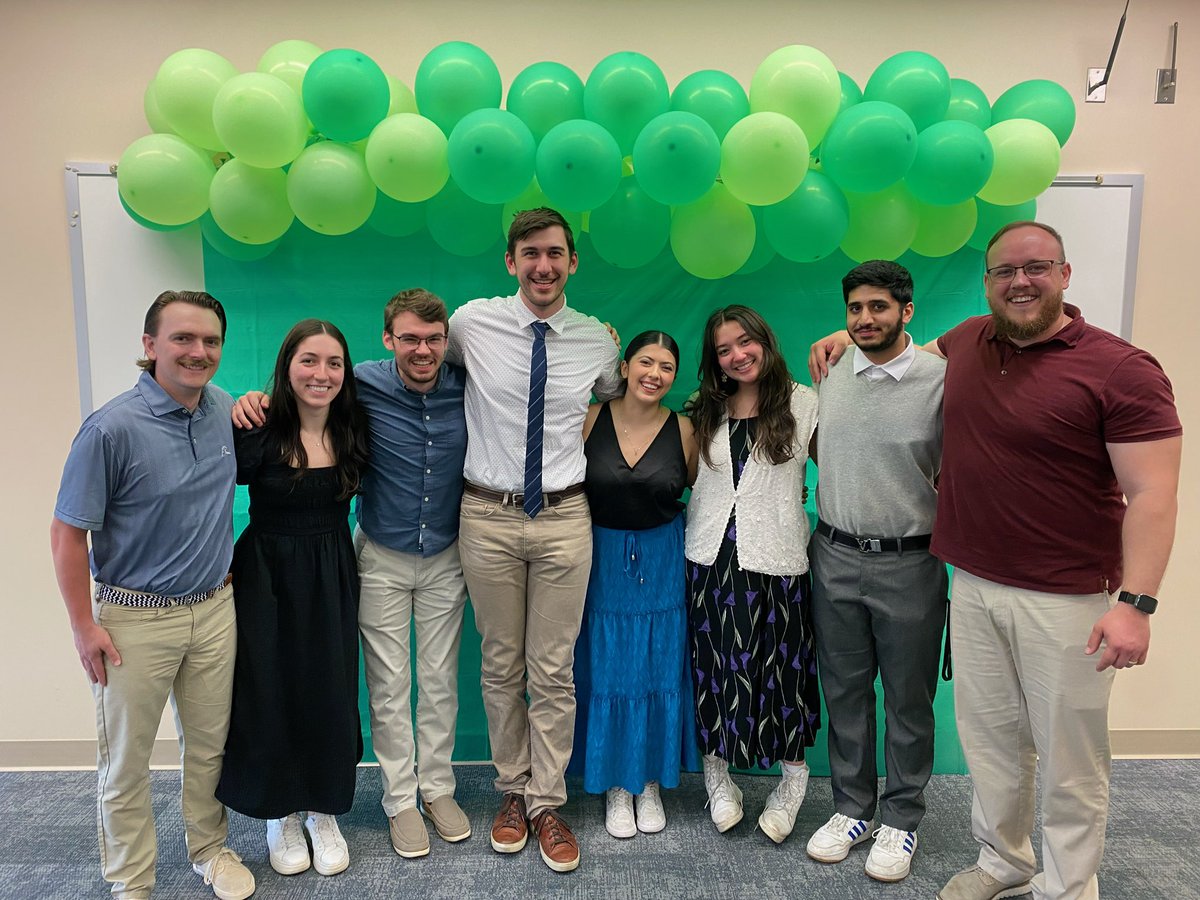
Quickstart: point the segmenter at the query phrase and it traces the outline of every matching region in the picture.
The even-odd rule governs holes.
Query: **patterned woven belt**
[[[100,583],[96,583],[96,600],[122,606],[142,608],[167,608],[177,606],[193,605],[210,599],[232,582],[232,576],[228,573],[221,584],[216,588],[182,596],[174,597],[128,590]]]

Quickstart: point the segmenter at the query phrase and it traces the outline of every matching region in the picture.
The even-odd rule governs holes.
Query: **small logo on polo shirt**
[[[223,457],[233,455],[229,449],[226,445],[223,445],[221,449],[221,456]]]

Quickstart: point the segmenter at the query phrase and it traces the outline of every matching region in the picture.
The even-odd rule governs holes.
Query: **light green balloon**
[[[438,245],[451,254],[466,257],[477,256],[493,248],[498,242],[495,225],[501,209],[500,205],[484,204],[470,198],[451,179],[441,191],[426,204],[426,221],[431,236]]]
[[[307,147],[292,164],[287,174],[287,197],[296,216],[308,229],[329,235],[339,235],[351,232],[364,225],[374,208],[376,191],[362,156],[346,145],[325,140]]]
[[[287,175],[280,169],[257,168],[235,158],[225,163],[213,178],[210,190],[210,212],[215,222],[226,234],[242,243],[253,244],[265,244],[277,240],[287,232],[295,218],[287,198]]]
[[[365,156],[368,172],[379,189],[392,198],[406,203],[416,203],[429,199],[443,189],[450,177],[447,155],[447,138],[435,123],[419,115],[411,113],[398,113],[385,119],[376,126],[368,139]]]
[[[676,259],[684,270],[697,277],[708,280],[723,278],[735,273],[749,260],[754,249],[756,237],[755,219],[748,205],[732,196],[723,184],[718,183],[699,201],[674,209],[670,228],[670,243]]]
[[[209,205],[209,187],[215,173],[215,167],[207,155],[178,136],[171,134],[151,134],[134,141],[124,152],[119,160],[117,173],[119,193],[127,205],[142,218],[161,225],[181,225],[195,220],[207,210]]]
[[[953,206],[935,205],[917,202],[919,221],[911,246],[912,251],[926,257],[941,257],[950,255],[962,248],[973,233],[977,223],[977,205],[973,197]]]
[[[993,123],[991,107],[985,93],[971,81],[959,78],[952,78],[950,83],[951,87],[950,101],[945,115],[945,120],[956,120],[968,122],[985,131]]]
[[[725,186],[733,197],[745,203],[755,205],[770,205],[781,201],[793,193],[803,180],[809,163],[809,145],[804,132],[791,118],[776,112],[754,112],[735,124],[722,141],[720,173]]]
[[[797,190],[786,199],[763,210],[763,224],[767,239],[781,256],[795,262],[813,262],[827,257],[839,247],[849,227],[849,207],[844,195],[834,182],[821,172],[810,170]]]
[[[737,270],[736,275],[747,275],[761,270],[775,258],[777,252],[766,237],[764,225],[764,212],[767,207],[757,206],[751,206],[751,211],[754,216],[756,228],[756,236],[753,250],[747,261]]]
[[[821,141],[838,112],[842,94],[841,78],[834,64],[824,53],[810,46],[790,45],[775,51],[764,59],[752,78],[749,95],[751,112],[771,111],[785,114],[800,126],[810,144],[814,146]]]
[[[994,163],[990,177],[977,194],[979,198],[990,203],[1007,206],[1022,203],[1039,195],[1049,187],[1058,173],[1061,151],[1058,141],[1053,132],[1041,123],[1025,119],[1009,119],[993,125],[985,132],[994,149]]]
[[[196,146],[211,150],[227,150],[216,131],[212,118],[214,101],[221,87],[239,72],[224,56],[208,50],[192,48],[172,53],[161,65],[155,78],[154,92],[158,108],[175,133]]]
[[[292,162],[306,146],[309,124],[299,97],[280,79],[273,75],[255,72],[237,75],[225,83],[217,93],[213,106],[213,123],[219,138],[232,154],[244,163],[261,168],[277,168]]]
[[[274,75],[284,81],[299,98],[302,94],[302,82],[310,64],[325,51],[321,48],[307,41],[294,39],[279,42],[268,49],[259,60],[257,67],[258,72]]]
[[[639,268],[659,256],[669,239],[671,226],[671,212],[668,207],[655,201],[640,186],[635,175],[624,176],[612,197],[590,213],[589,231],[593,247],[601,258],[612,266],[625,269]]]
[[[919,215],[917,202],[902,184],[895,184],[877,193],[869,194],[847,194],[850,216],[849,228],[841,244],[842,251],[851,259],[857,262],[873,259],[895,260],[910,248],[919,224]]]
[[[282,238],[263,244],[251,244],[243,243],[229,236],[218,226],[210,213],[206,213],[200,220],[200,229],[204,243],[222,256],[241,262],[248,262],[262,259],[274,252],[280,243]]]
[[[417,113],[418,109],[414,93],[406,84],[391,75],[387,75],[389,90],[390,101],[387,115],[389,116],[399,113]]]
[[[368,226],[385,235],[392,237],[405,237],[415,234],[424,228],[426,223],[425,207],[424,203],[404,203],[393,199],[379,190],[377,194],[375,206],[367,222]]]
[[[144,114],[152,132],[159,133],[172,133],[172,128],[158,107],[155,89],[155,80],[150,80],[144,93],[143,104]]]
[[[456,124],[448,139],[447,158],[451,175],[455,182],[469,197],[486,204],[501,204],[519,194],[533,177],[536,145],[529,128],[513,113],[497,109],[480,109],[467,114]]]

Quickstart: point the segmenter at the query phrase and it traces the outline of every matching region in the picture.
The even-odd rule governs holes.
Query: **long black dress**
[[[349,500],[339,500],[335,468],[310,469],[297,480],[294,469],[275,460],[264,431],[236,433],[238,483],[249,484],[250,522],[235,545],[232,568],[238,635],[231,721],[217,798],[236,811],[257,818],[281,818],[299,810],[339,814],[351,809],[355,785],[355,767],[364,752],[358,712],[358,574],[348,522]]]

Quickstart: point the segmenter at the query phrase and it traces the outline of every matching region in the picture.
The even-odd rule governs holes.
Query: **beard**
[[[1042,294],[1043,309],[1033,320],[1015,322],[1006,316],[1006,301],[1002,299],[996,303],[989,300],[993,323],[997,336],[1016,341],[1028,341],[1036,339],[1048,330],[1061,316],[1064,308],[1062,290],[1054,294]]]
[[[851,339],[857,347],[865,352],[882,352],[890,349],[902,338],[903,332],[902,324],[898,322],[894,325],[889,327],[880,326],[878,335],[871,339],[861,339],[854,331],[850,332]]]

